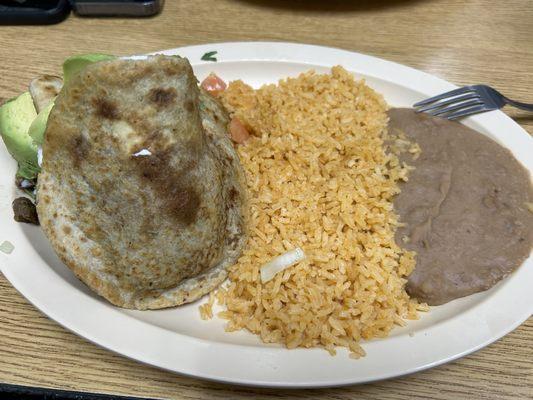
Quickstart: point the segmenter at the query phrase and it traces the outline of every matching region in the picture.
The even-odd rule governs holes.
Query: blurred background
[[[530,80],[531,68],[526,69],[514,61],[518,58],[533,66],[533,46],[530,33],[533,22],[533,9],[531,0],[496,2],[489,0],[330,0],[326,1],[304,0],[167,0],[160,14],[146,18],[93,18],[71,15],[60,24],[45,26],[0,26],[0,34],[3,50],[15,64],[25,63],[24,70],[12,70],[2,61],[2,79],[0,83],[0,94],[9,96],[17,92],[30,78],[39,73],[57,71],[64,58],[75,53],[104,52],[122,55],[147,52],[199,43],[248,40],[289,41],[333,46],[377,56],[409,65],[450,80],[458,84],[480,82],[479,74],[490,64],[491,76],[482,76],[484,83],[502,88],[526,85]]]

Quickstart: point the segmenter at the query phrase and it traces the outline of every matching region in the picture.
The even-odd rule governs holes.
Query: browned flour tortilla
[[[125,308],[152,309],[173,306],[192,301],[212,290],[226,278],[226,268],[235,262],[245,241],[243,215],[244,205],[243,173],[227,133],[228,116],[221,106],[207,94],[200,92],[188,61],[184,58],[157,56],[142,61],[114,60],[90,65],[64,87],[50,116],[43,147],[43,170],[39,177],[37,208],[42,227],[58,255],[88,286],[114,304]]]
[[[396,240],[399,245],[418,252],[416,268],[409,278],[407,289],[411,295],[431,305],[439,305],[460,297],[488,289],[517,268],[530,254],[533,241],[533,213],[527,208],[533,201],[533,190],[529,173],[513,156],[509,151],[487,137],[456,122],[415,112],[410,109],[391,109],[389,113],[389,131],[393,134],[404,133],[408,139],[418,143],[422,151],[417,160],[405,155],[404,160],[417,168],[409,174],[409,181],[401,185],[401,193],[395,198],[395,207],[406,227],[397,230]]]

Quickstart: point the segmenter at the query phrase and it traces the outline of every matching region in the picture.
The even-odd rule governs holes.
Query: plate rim
[[[197,351],[204,356],[217,349],[220,356],[228,356],[238,347],[245,356],[260,363],[258,371],[264,368],[280,373],[281,367],[267,363],[291,358],[279,354],[294,355],[303,359],[321,359],[327,361],[321,354],[326,352],[314,349],[310,350],[298,349],[289,351],[281,348],[266,348],[218,342],[214,345],[209,341],[180,334],[136,319],[72,287],[66,287],[63,283],[63,278],[50,268],[39,269],[42,279],[50,278],[56,284],[51,288],[59,290],[64,286],[61,294],[102,311],[125,325],[112,328],[124,334],[130,329],[142,327],[164,343],[174,343],[177,336],[185,345],[179,350],[186,354],[191,365],[183,366],[169,365],[169,360],[161,361],[162,352],[157,344],[138,350],[135,346],[139,337],[138,331],[126,338],[110,338],[106,328],[96,327],[100,313],[85,318],[75,315],[73,307],[61,307],[61,298],[50,299],[31,279],[31,268],[16,268],[23,261],[20,250],[8,256],[0,254],[0,269],[13,286],[39,310],[70,331],[106,349],[143,363],[191,377],[226,383],[258,387],[309,388],[342,386],[368,382],[406,375],[449,362],[478,350],[493,342],[513,330],[531,316],[533,309],[533,293],[525,292],[520,307],[520,313],[516,313],[510,322],[498,328],[492,327],[485,332],[483,338],[466,345],[462,350],[435,360],[430,357],[426,362],[418,361],[410,367],[394,371],[376,372],[368,376],[318,381],[310,379],[294,382],[281,376],[276,379],[243,378],[234,374],[240,370],[222,367],[224,373],[213,373],[196,366]],[[344,59],[358,62],[357,68],[346,67],[350,71],[408,87],[414,86],[397,81],[416,79],[419,85],[427,85],[432,90],[424,89],[418,92],[427,96],[457,87],[440,78],[407,66],[368,55],[341,49],[307,44],[283,42],[250,42],[210,43],[158,51],[149,54],[181,54],[195,60],[190,62],[195,66],[210,64],[210,61],[198,61],[203,53],[217,46],[219,62],[268,61],[330,66],[341,64]],[[499,110],[469,118],[482,126],[490,128],[491,124],[497,123],[509,127],[514,135],[528,135],[522,142],[527,144],[525,150],[533,144],[533,139],[516,123]],[[533,270],[523,265],[505,282],[520,286],[520,279],[527,281],[533,279]],[[40,257],[19,228],[15,227],[13,234],[16,246],[25,248],[32,256]],[[496,302],[497,293],[462,314],[468,314],[467,321],[477,321],[478,316],[473,312]],[[517,157],[532,172],[533,160],[521,153]],[[377,67],[373,75],[359,66],[367,64]],[[383,73],[395,72],[395,79],[384,79]],[[375,347],[381,341],[365,342],[367,347]],[[270,54],[270,56],[249,56],[260,49],[262,54]],[[386,339],[390,343],[404,340],[400,337]],[[324,53],[332,57],[333,62],[324,62]],[[248,56],[237,58],[232,55],[243,53]],[[516,307],[518,302],[512,301],[507,306]],[[433,326],[426,331],[444,328]],[[533,262],[531,256],[524,264]],[[26,240],[25,245],[20,245],[20,240]],[[365,361],[350,361],[355,364]],[[7,228],[13,228],[14,221]],[[247,365],[245,369],[254,369]],[[172,356],[177,352],[173,349]]]

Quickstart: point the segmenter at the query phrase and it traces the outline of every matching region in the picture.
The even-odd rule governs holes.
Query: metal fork
[[[521,109],[529,111],[533,111],[533,104],[528,104],[512,100],[506,97],[491,87],[484,85],[469,85],[427,99],[416,103],[413,106],[417,112],[424,112],[436,116],[440,116],[451,120],[470,115],[493,110],[499,109],[508,104]]]

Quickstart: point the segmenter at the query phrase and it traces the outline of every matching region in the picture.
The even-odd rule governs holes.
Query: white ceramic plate
[[[88,290],[57,258],[39,228],[14,222],[10,205],[16,194],[13,183],[15,163],[0,144],[0,242],[7,239],[16,246],[10,255],[0,254],[1,270],[14,287],[46,315],[72,331],[101,346],[136,360],[182,374],[218,381],[249,385],[275,387],[312,387],[335,386],[367,382],[411,373],[447,362],[482,348],[513,330],[533,313],[533,261],[532,256],[512,275],[490,290],[434,308],[420,319],[392,332],[389,338],[365,342],[366,357],[357,361],[349,358],[342,348],[334,358],[321,349],[303,349],[289,350],[271,345],[264,345],[254,336],[245,332],[225,333],[222,320],[202,321],[199,317],[198,302],[178,308],[158,311],[129,311],[114,307]],[[366,80],[394,106],[409,106],[418,100],[455,88],[452,84],[414,69],[372,57],[331,48],[285,43],[220,43],[167,50],[164,54],[179,54],[189,58],[200,80],[213,70],[227,81],[240,79],[257,86],[310,69],[325,73],[331,66],[339,64]],[[465,123],[508,147],[529,170],[533,170],[533,140],[523,129],[499,111],[468,118]],[[200,61],[203,53],[217,50],[218,63]]]

